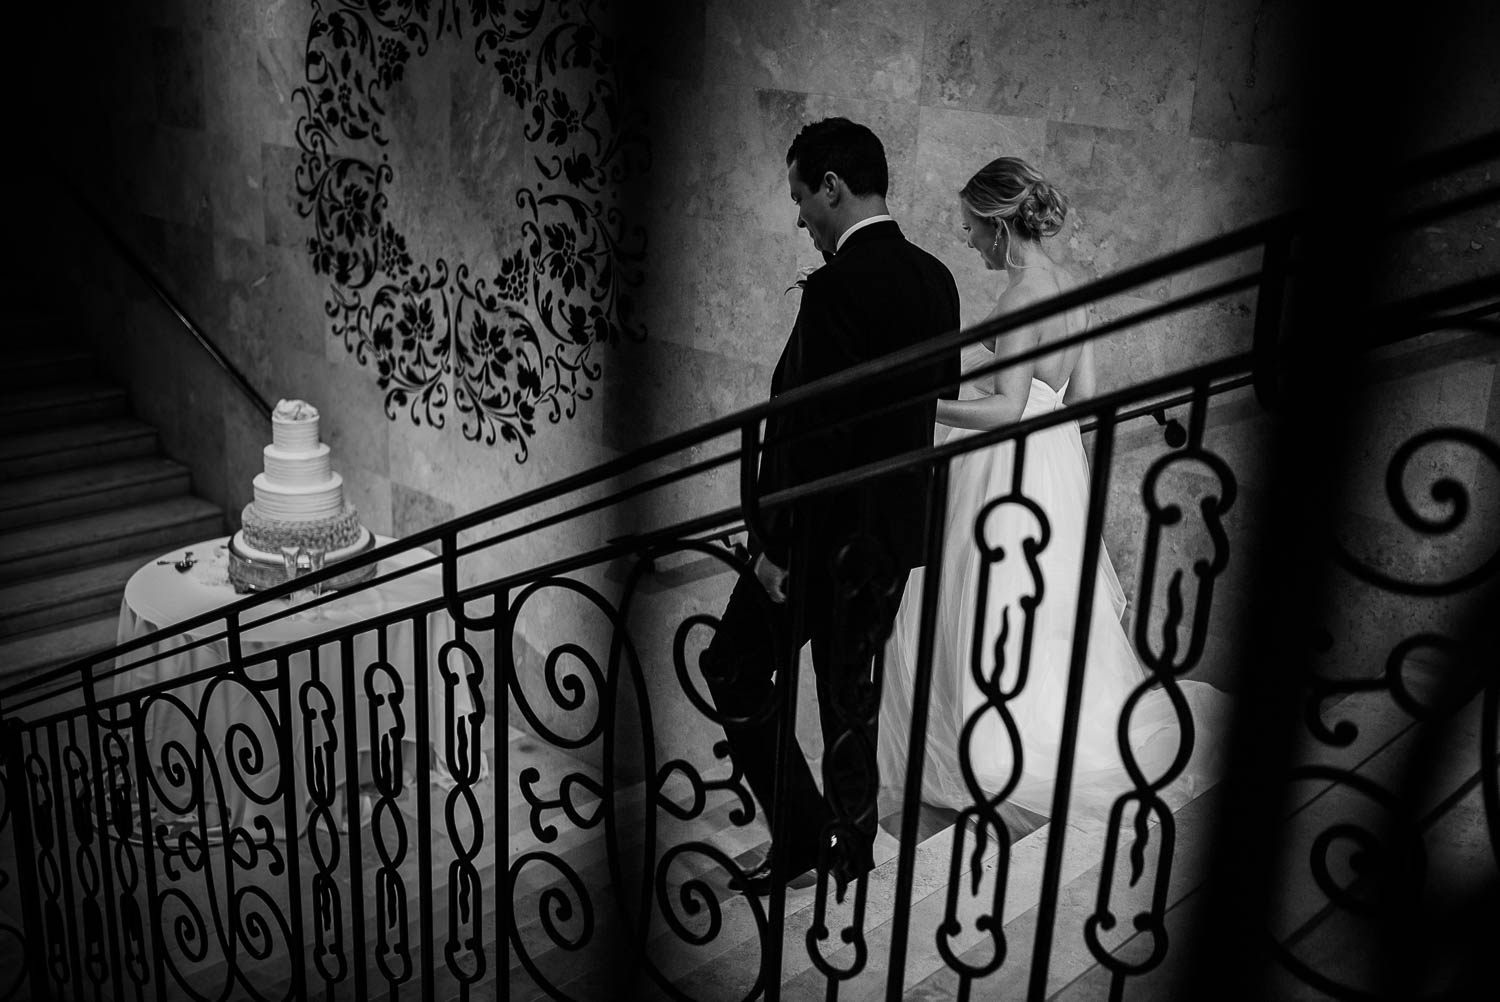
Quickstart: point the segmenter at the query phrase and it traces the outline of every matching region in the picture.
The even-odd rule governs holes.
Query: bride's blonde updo
[[[1015,157],[1001,157],[992,161],[975,174],[958,194],[977,216],[1003,224],[1025,238],[1035,240],[1054,235],[1061,229],[1068,207],[1067,199],[1037,171],[1023,160]]]

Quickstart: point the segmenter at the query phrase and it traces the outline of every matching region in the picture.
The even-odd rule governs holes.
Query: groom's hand
[[[754,567],[756,576],[772,602],[779,604],[785,603],[786,599],[785,585],[788,572],[774,564],[763,554],[758,556]]]

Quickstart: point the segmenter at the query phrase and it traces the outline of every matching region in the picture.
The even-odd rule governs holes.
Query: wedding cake
[[[374,536],[360,524],[355,508],[344,499],[342,475],[332,470],[329,445],[320,441],[318,409],[302,400],[281,400],[272,415],[272,442],[263,449],[264,470],[252,480],[254,500],[243,509],[241,530],[231,538],[229,549],[229,578],[238,591],[261,590],[287,581],[287,561],[307,569],[316,565],[317,554],[326,565],[366,552],[374,546]],[[327,583],[333,588],[342,587],[374,575],[375,565],[356,569]]]

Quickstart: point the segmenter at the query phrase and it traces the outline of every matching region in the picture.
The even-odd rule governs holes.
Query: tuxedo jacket
[[[843,247],[805,281],[797,320],[774,371],[771,398],[853,366],[959,328],[957,284],[943,262],[906,240],[895,221],[880,221],[850,233]],[[956,397],[960,356],[956,350],[935,363],[905,369],[877,384],[774,415],[768,422],[757,487],[760,496],[933,444],[935,399],[880,412],[901,395],[943,386],[942,397]],[[768,558],[785,569],[794,543],[808,547],[811,583],[826,582],[841,548],[857,535],[875,543],[901,573],[924,562],[925,519],[929,473],[905,472],[763,513],[761,542]]]

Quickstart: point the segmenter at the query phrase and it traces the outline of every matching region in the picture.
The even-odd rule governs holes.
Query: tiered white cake
[[[330,447],[319,439],[319,410],[302,400],[280,400],[272,416],[272,443],[263,449],[264,471],[253,479],[254,500],[242,511],[242,529],[230,542],[229,578],[239,590],[268,588],[286,580],[284,547],[294,547],[310,552],[321,551],[326,565],[371,549],[374,537],[359,522],[355,508],[344,500],[342,476],[331,469]],[[337,587],[372,575],[373,565],[330,583]]]

